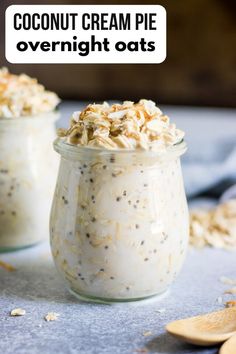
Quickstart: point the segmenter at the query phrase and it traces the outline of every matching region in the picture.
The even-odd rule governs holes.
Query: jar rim
[[[14,117],[8,117],[10,118],[4,117],[0,117],[0,125],[3,124],[13,124],[11,123],[18,124],[18,123],[20,124],[23,122],[35,121],[43,119],[45,120],[45,116],[46,114],[48,117],[46,119],[50,119],[53,121],[57,121],[59,118],[60,114],[59,110],[52,110],[54,111],[44,112],[40,113],[40,114],[24,116]]]
[[[183,139],[175,144],[168,147],[164,150],[160,151],[145,150],[131,149],[107,149],[101,148],[76,145],[71,144],[67,142],[62,138],[58,137],[53,143],[55,151],[62,155],[67,154],[73,157],[80,156],[81,154],[86,155],[96,154],[98,155],[109,156],[113,154],[118,154],[121,156],[131,156],[135,155],[141,157],[160,157],[173,154],[174,155],[180,156],[185,153],[187,149],[187,145],[184,139]]]

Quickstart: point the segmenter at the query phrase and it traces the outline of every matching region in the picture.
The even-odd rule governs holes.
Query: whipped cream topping
[[[124,101],[122,105],[118,103],[110,105],[106,102],[102,104],[90,104],[82,111],[74,112],[71,118],[69,130],[61,129],[58,130],[58,136],[65,138],[67,142],[72,144],[90,147],[110,149],[128,149],[132,150],[136,149],[151,150],[155,151],[167,148],[169,146],[174,145],[182,140],[184,136],[184,132],[176,128],[175,124],[170,123],[169,117],[163,114],[153,101],[143,99],[136,103],[129,101]]]
[[[53,92],[45,90],[44,86],[38,83],[37,79],[32,78],[24,74],[19,75],[15,75],[9,72],[5,67],[0,70],[0,118],[16,118],[24,116],[34,116],[42,113],[49,112],[53,111],[60,101],[57,95]]]

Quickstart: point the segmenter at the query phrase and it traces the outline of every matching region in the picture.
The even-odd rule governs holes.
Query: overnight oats
[[[13,75],[4,68],[0,70],[0,187],[0,251],[8,251],[32,245],[37,243],[48,236],[48,226],[51,203],[55,186],[58,161],[56,154],[51,147],[52,142],[55,138],[55,121],[59,115],[54,111],[59,101],[57,95],[44,89],[36,80],[24,75]]]
[[[81,112],[73,113],[69,130],[59,129],[58,138],[54,144],[55,149],[61,156],[61,161],[51,214],[50,228],[52,253],[58,270],[64,279],[69,290],[76,295],[94,300],[117,301],[128,301],[146,298],[166,291],[178,273],[183,263],[188,243],[188,212],[179,157],[187,150],[183,139],[184,133],[176,128],[152,101],[142,100],[135,104],[126,100],[123,104],[114,104],[90,105]]]

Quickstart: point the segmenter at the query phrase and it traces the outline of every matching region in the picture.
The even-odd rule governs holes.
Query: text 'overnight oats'
[[[179,158],[187,150],[183,139],[184,133],[176,128],[152,101],[142,100],[135,104],[127,101],[122,104],[114,104],[90,105],[81,112],[74,113],[68,130],[59,129],[59,137],[54,144],[55,150],[61,154],[61,162],[51,215],[51,243],[52,251],[57,268],[65,280],[69,289],[75,294],[92,299],[104,299],[108,301],[125,301],[144,298],[165,292],[182,267],[188,243],[188,213]]]
[[[54,93],[48,91],[34,79],[24,74],[18,75],[10,74],[6,68],[0,70],[0,190],[0,251],[7,251],[35,244],[48,237],[48,227],[50,208],[56,181],[56,176],[58,165],[58,159],[51,146],[56,134],[54,124],[59,115],[55,110],[60,98]]]

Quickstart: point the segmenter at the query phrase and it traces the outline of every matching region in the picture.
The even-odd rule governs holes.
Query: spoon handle
[[[222,345],[220,349],[219,354],[235,354],[236,352],[236,335],[234,335],[229,339]]]

